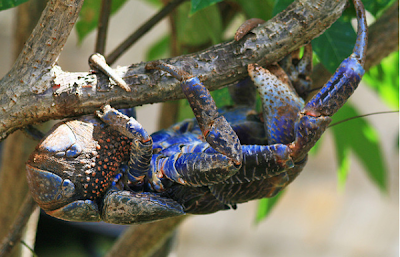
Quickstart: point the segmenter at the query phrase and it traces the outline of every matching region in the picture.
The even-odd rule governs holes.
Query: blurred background
[[[389,182],[387,193],[383,193],[371,181],[356,158],[351,157],[351,170],[345,188],[339,188],[336,173],[337,169],[335,151],[329,130],[324,136],[318,153],[310,157],[308,164],[302,173],[289,187],[270,215],[257,225],[255,221],[257,201],[239,205],[236,211],[231,210],[209,215],[188,217],[177,231],[172,256],[342,256],[350,257],[399,256],[399,176],[398,133],[399,123],[398,114],[373,115],[367,118],[380,134],[384,158],[387,164]],[[38,256],[61,256],[62,252],[70,256],[99,256],[111,245],[113,239],[126,227],[101,224],[78,225],[49,219],[45,220],[42,215],[40,222],[37,250]],[[107,49],[112,49],[119,44],[124,35],[130,34],[147,19],[156,12],[155,8],[141,1],[131,0],[111,19],[107,44]],[[87,59],[94,49],[95,33],[93,33],[79,45],[75,31],[73,31],[59,59],[59,65],[66,71],[88,71]],[[0,76],[4,75],[12,65],[12,36],[15,30],[15,9],[0,12]],[[125,66],[145,60],[145,55],[149,45],[156,41],[170,29],[164,20],[140,40],[112,66]],[[389,110],[369,88],[361,85],[351,100],[363,114],[380,111]],[[157,130],[160,113],[160,103],[137,108],[137,118],[147,131],[151,133]],[[87,234],[101,233],[97,239],[88,239]],[[66,242],[68,235],[77,246],[72,246]],[[338,126],[352,126],[350,121]],[[58,228],[62,225],[70,225],[66,228]],[[66,249],[61,249],[61,245],[66,245]],[[52,242],[49,247],[45,242]]]

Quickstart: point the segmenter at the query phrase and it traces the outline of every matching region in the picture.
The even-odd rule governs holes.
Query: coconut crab
[[[167,63],[155,62],[147,64],[147,70],[161,70],[162,75],[171,75],[182,82],[182,88],[197,119],[180,122],[168,129],[149,135],[137,121],[106,105],[94,115],[88,115],[77,119],[65,121],[55,126],[39,144],[26,163],[29,186],[33,197],[48,214],[65,220],[84,221],[103,221],[120,224],[142,223],[188,213],[203,214],[236,207],[238,203],[273,196],[293,181],[306,164],[308,152],[320,137],[330,122],[333,114],[346,102],[358,85],[364,73],[367,32],[364,10],[361,1],[355,0],[358,22],[358,32],[353,54],[342,63],[330,80],[306,105],[303,99],[307,94],[310,84],[308,77],[311,67],[311,48],[307,46],[302,59],[290,55],[278,65],[272,65],[265,69],[255,64],[248,66],[249,74],[263,102],[263,114],[260,118],[254,110],[254,87],[252,83],[242,83],[232,90],[232,95],[238,107],[218,110],[210,94],[197,78]]]

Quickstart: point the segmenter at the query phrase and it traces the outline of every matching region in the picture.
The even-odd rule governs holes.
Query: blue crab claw
[[[144,192],[140,193],[129,191],[116,191],[110,190],[108,194],[105,197],[102,210],[102,217],[103,221],[116,224],[130,224],[135,223],[135,224],[153,221],[166,218],[185,214],[182,206],[172,199],[162,197],[156,193]]]
[[[153,221],[169,217],[181,215],[185,214],[181,205],[173,200],[162,197],[154,193],[137,193],[129,191],[121,191],[111,190],[106,194],[100,211],[97,203],[91,200],[77,200],[67,203],[59,208],[51,209],[51,208],[71,199],[76,195],[75,188],[72,182],[68,179],[63,180],[55,174],[37,169],[31,166],[27,166],[28,174],[28,178],[31,182],[30,184],[34,189],[34,198],[46,212],[47,214],[60,219],[71,221],[103,221],[116,224],[135,224]]]
[[[33,198],[41,207],[44,210],[51,216],[66,220],[75,221],[100,221],[100,216],[97,204],[91,200],[74,200],[76,197],[76,190],[75,186],[70,179],[63,179],[59,176],[50,172],[38,169],[28,164],[26,165],[28,182],[31,192]]]

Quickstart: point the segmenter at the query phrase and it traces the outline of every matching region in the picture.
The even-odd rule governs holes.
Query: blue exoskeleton
[[[311,69],[312,49],[307,45],[302,59],[290,56],[281,61],[279,65],[270,65],[267,70],[255,64],[247,66],[251,82],[242,82],[231,88],[233,98],[237,106],[218,110],[209,92],[195,76],[160,61],[149,63],[146,68],[151,72],[160,72],[166,76],[172,76],[181,81],[182,89],[195,115],[195,119],[181,122],[168,129],[149,135],[137,121],[106,105],[94,115],[89,115],[76,119],[68,120],[56,125],[40,143],[26,165],[31,193],[40,206],[50,215],[66,220],[83,221],[101,221],[122,224],[146,222],[187,213],[204,214],[230,208],[247,201],[273,196],[293,181],[306,164],[308,151],[312,148],[330,123],[332,115],[341,108],[357,87],[364,73],[367,32],[364,9],[360,0],[354,0],[358,21],[358,32],[353,54],[342,63],[330,80],[309,102],[303,103],[310,87],[308,76]],[[260,116],[254,109],[255,87],[264,105]]]

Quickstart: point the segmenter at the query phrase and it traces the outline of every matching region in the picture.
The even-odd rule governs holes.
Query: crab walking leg
[[[157,167],[157,170],[162,171],[163,175],[169,179],[183,185],[200,186],[210,185],[222,182],[237,172],[238,168],[233,164],[229,158],[222,154],[218,153],[209,153],[202,152],[198,153],[179,153],[172,156],[159,158],[154,159],[154,167]],[[158,187],[153,184],[154,190],[161,190]]]
[[[171,65],[160,62],[154,62],[147,64],[146,69],[157,69],[165,71],[169,73],[177,79],[182,81],[181,86],[184,93],[189,102],[195,116],[205,139],[214,149],[226,156],[239,168],[242,161],[242,155],[240,142],[236,134],[224,117],[219,114],[215,102],[207,88],[201,83],[197,77],[194,77],[183,71],[178,69]]]
[[[128,162],[130,179],[133,182],[142,182],[145,176],[148,172],[150,168],[150,162],[152,155],[152,139],[140,124],[134,118],[130,118],[113,108],[112,109],[109,105],[105,105],[102,110],[104,112],[97,111],[96,114],[102,121],[108,124],[125,136],[132,140],[131,144],[130,157],[129,164]]]
[[[358,30],[356,43],[352,54],[348,58],[344,60],[331,78],[317,94],[309,101],[301,112],[299,119],[296,123],[296,140],[290,146],[293,151],[292,157],[296,160],[301,159],[315,143],[331,121],[330,117],[338,111],[352,94],[358,86],[365,71],[363,67],[365,60],[367,37],[367,26],[365,16],[365,11],[362,3],[358,0],[353,0],[356,10],[358,22]]]
[[[292,168],[294,164],[290,156],[290,150],[286,145],[278,144],[265,146],[255,145],[242,145],[243,157],[243,161],[249,167],[243,167],[244,173],[237,173],[232,176],[226,175],[235,172],[236,168],[232,164],[226,156],[217,152],[206,143],[195,143],[182,146],[180,146],[180,152],[171,156],[153,156],[153,165],[157,170],[162,171],[164,176],[183,185],[195,186],[214,185],[226,181],[230,181],[233,179],[232,183],[237,183],[251,178],[256,180],[277,175],[288,168]],[[264,167],[259,170],[258,166]]]
[[[292,142],[295,138],[294,133],[294,125],[299,112],[303,108],[304,104],[303,99],[299,97],[294,89],[291,85],[288,78],[282,69],[277,65],[268,67],[274,72],[272,73],[268,70],[261,67],[256,64],[250,64],[248,67],[249,74],[257,88],[257,89],[262,100],[264,121],[268,142],[270,144],[280,143],[285,144]],[[279,77],[275,76],[273,73],[278,74]]]

